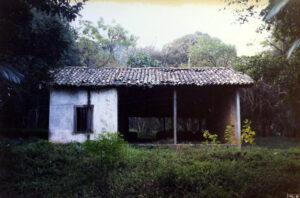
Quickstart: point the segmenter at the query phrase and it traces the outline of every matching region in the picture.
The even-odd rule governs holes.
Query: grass
[[[286,193],[300,193],[300,148],[296,147],[283,149],[265,148],[259,146],[243,148],[242,150],[231,148],[226,149],[192,148],[180,149],[156,148],[152,149],[134,148],[117,139],[110,140],[103,138],[97,142],[90,142],[86,144],[78,144],[56,145],[43,141],[13,141],[5,139],[0,140],[0,197],[208,197],[259,197],[286,197]]]
[[[277,148],[281,149],[292,148],[296,147],[300,148],[300,138],[296,138],[282,137],[265,137],[261,138],[256,138],[256,142],[255,140],[257,146],[271,148]]]

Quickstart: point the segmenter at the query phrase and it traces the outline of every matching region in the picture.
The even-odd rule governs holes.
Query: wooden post
[[[241,137],[241,125],[240,110],[240,99],[239,90],[236,90],[236,126],[237,140],[240,141]]]
[[[90,140],[90,134],[92,131],[92,116],[91,101],[91,92],[89,88],[87,91],[87,133],[88,131],[87,136],[87,140]]]
[[[177,94],[176,89],[174,89],[173,96],[173,122],[174,138],[174,144],[177,144]]]

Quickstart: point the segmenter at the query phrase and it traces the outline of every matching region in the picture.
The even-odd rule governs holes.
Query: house
[[[137,68],[103,67],[99,68],[81,67],[66,67],[54,72],[50,95],[49,138],[50,142],[65,143],[73,141],[80,142],[90,139],[95,139],[99,133],[119,131],[129,141],[134,139],[129,131],[129,118],[136,117],[147,117],[170,118],[172,122],[172,135],[175,145],[179,140],[183,129],[178,130],[178,119],[195,118],[201,130],[207,129],[211,132],[219,135],[221,141],[224,137],[224,132],[227,125],[232,126],[235,130],[235,137],[239,141],[241,128],[240,123],[240,102],[239,89],[250,87],[254,81],[248,76],[229,68]]]

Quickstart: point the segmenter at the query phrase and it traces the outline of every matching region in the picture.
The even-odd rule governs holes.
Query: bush
[[[287,193],[300,193],[300,148],[286,149],[272,149],[253,147],[238,149],[212,149],[190,148],[179,152],[174,149],[145,149],[128,147],[115,133],[105,136],[101,136],[98,140],[79,144],[56,145],[45,141],[11,141],[0,139],[0,197],[104,197],[205,197],[209,198],[218,197],[241,197],[246,198],[285,197]]]
[[[232,144],[236,143],[235,132],[235,131],[232,126],[228,125],[227,124],[224,135],[226,145],[227,144]]]
[[[255,135],[255,130],[254,132],[251,128],[251,120],[250,122],[247,118],[244,122],[243,129],[242,127],[241,134],[241,143],[250,144],[250,145],[254,144],[255,138],[254,139]]]
[[[207,144],[217,144],[221,142],[217,141],[218,135],[216,134],[212,134],[207,130],[206,130],[203,132],[203,136],[206,141],[204,142]]]
[[[103,169],[108,170],[115,168],[123,157],[125,156],[126,151],[127,143],[121,138],[119,133],[107,133],[105,134],[99,134],[98,138],[95,140],[91,140],[87,141],[82,144],[83,149],[90,155],[92,159],[98,160],[99,164]]]

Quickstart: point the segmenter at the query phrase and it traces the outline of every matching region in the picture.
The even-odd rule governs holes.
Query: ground
[[[127,145],[114,135],[110,140],[104,138],[100,141],[80,144],[55,145],[43,140],[35,140],[27,141],[0,139],[0,197],[209,197],[286,197],[286,193],[300,193],[300,152],[299,139],[292,139],[286,138],[279,140],[275,137],[270,145],[270,139],[256,139],[258,146],[246,147],[241,149],[229,148],[187,148],[183,149],[157,148],[138,148]],[[266,148],[263,142],[269,142]]]

